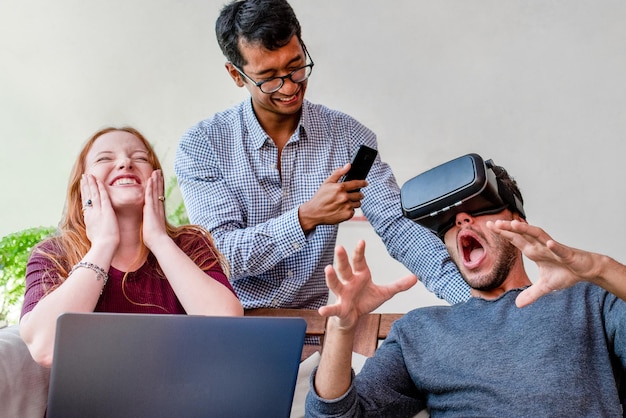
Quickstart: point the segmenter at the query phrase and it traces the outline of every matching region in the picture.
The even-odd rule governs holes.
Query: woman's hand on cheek
[[[103,184],[92,175],[88,174],[83,174],[80,185],[83,215],[86,229],[86,233],[92,245],[103,243],[113,245],[117,247],[120,239],[119,234],[119,229],[116,215],[112,207],[109,197]]]
[[[159,239],[167,235],[166,225],[164,187],[164,182],[161,170],[154,170],[146,185],[145,192],[145,199],[143,211],[143,238],[145,245],[149,248],[156,244]]]

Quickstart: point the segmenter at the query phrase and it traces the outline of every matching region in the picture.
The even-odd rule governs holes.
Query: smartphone
[[[342,177],[341,182],[352,180],[364,180],[370,170],[377,155],[378,151],[365,145],[361,145],[351,160],[351,167],[348,173]]]

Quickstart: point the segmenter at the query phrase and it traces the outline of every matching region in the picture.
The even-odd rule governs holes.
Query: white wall
[[[626,242],[621,217],[626,201],[623,191],[626,114],[626,3],[621,0],[553,0],[549,1],[503,0],[291,0],[303,26],[303,37],[316,64],[307,94],[309,99],[350,113],[378,133],[381,156],[393,166],[400,184],[422,171],[460,155],[474,151],[506,167],[519,182],[526,199],[529,221],[546,228],[555,238],[569,244],[609,254],[626,262]],[[166,175],[173,175],[173,157],[179,137],[193,123],[246,97],[245,90],[236,88],[223,69],[224,60],[216,43],[213,28],[222,0],[110,0],[101,2],[77,0],[0,0],[0,176],[3,185],[0,203],[0,236],[31,226],[56,224],[62,211],[68,174],[80,145],[92,132],[106,125],[130,124],[142,130],[154,143],[165,164]],[[351,248],[360,236],[368,240],[370,260],[377,278],[384,281],[404,272],[403,267],[382,255],[382,245],[365,223],[352,222],[341,229],[340,241]],[[432,303],[431,297],[417,288],[391,301],[384,310],[405,310],[417,305]]]

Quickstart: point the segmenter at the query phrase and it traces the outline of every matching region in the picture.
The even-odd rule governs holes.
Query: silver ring
[[[158,200],[160,200],[162,202],[166,201],[165,200],[165,196],[158,196]]]
[[[89,208],[92,207],[92,201],[91,199],[87,199],[87,200],[83,206],[82,209],[83,213],[84,212]]]

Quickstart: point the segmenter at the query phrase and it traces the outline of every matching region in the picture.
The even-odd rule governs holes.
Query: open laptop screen
[[[289,417],[306,327],[305,320],[298,318],[223,317],[96,313],[80,314],[68,313],[59,316],[50,385],[47,416],[51,418],[96,417]]]

